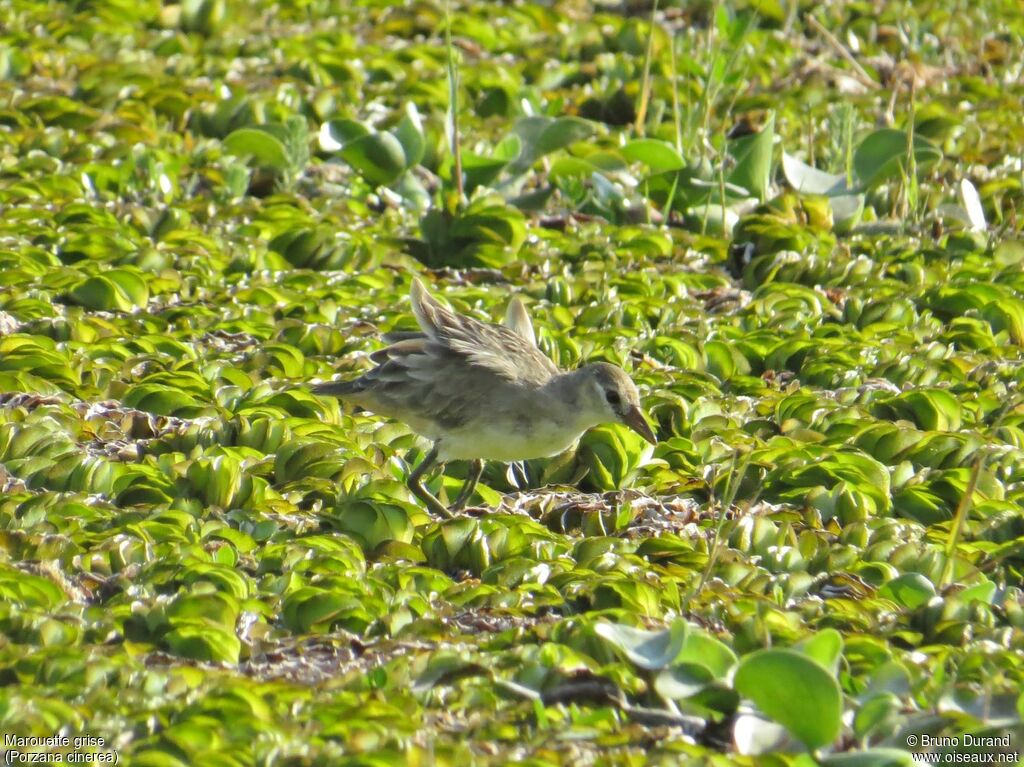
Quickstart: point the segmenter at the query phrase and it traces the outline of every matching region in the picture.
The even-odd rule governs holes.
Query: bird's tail
[[[335,381],[319,383],[311,387],[311,392],[317,395],[343,397],[357,393],[363,388],[359,379],[347,381]]]

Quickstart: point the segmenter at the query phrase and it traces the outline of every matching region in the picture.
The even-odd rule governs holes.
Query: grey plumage
[[[470,479],[460,496],[461,503],[467,501],[484,459],[511,461],[554,455],[570,446],[586,430],[602,422],[621,421],[653,443],[655,439],[640,410],[637,389],[622,369],[600,362],[564,374],[537,348],[530,318],[517,298],[509,306],[504,325],[490,325],[452,312],[430,296],[418,279],[413,280],[410,294],[412,307],[421,331],[403,331],[384,336],[389,345],[369,356],[377,366],[353,381],[321,383],[312,387],[315,394],[337,396],[373,412],[397,418],[434,441],[434,448],[409,479],[410,487],[432,510],[447,514],[445,507],[418,483],[432,462],[461,459],[473,461]]]

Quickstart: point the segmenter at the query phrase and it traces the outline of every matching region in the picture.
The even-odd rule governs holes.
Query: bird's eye
[[[621,403],[621,398],[618,392],[614,390],[608,390],[605,395],[607,403],[614,407],[618,407]]]

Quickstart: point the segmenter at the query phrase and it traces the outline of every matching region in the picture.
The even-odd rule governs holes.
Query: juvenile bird
[[[569,447],[587,430],[602,423],[621,422],[654,445],[657,439],[642,413],[637,388],[621,368],[604,362],[592,363],[570,372],[562,372],[537,348],[531,321],[518,298],[510,304],[504,325],[487,324],[452,312],[431,296],[417,278],[412,279],[410,302],[421,332],[397,332],[383,336],[390,345],[369,356],[377,366],[354,380],[322,383],[313,386],[314,394],[336,396],[370,411],[402,421],[434,443],[430,451],[408,477],[408,487],[433,512],[446,517],[465,506],[481,476],[485,459],[510,462],[556,455]],[[471,468],[459,496],[449,510],[420,483],[431,466],[451,460],[468,460]]]

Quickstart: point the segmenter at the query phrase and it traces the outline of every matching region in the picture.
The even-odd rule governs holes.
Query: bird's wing
[[[418,281],[414,280],[411,296],[413,309],[422,331],[397,331],[385,335],[384,339],[389,345],[369,355],[376,366],[355,380],[317,385],[314,392],[339,396],[368,409],[406,422],[420,433],[438,439],[446,431],[489,416],[504,400],[516,401],[523,387],[542,386],[560,371],[523,333],[524,325],[514,317],[515,331],[507,327],[487,324],[453,313],[432,298]],[[510,308],[509,316],[518,311]]]
[[[530,318],[522,301],[517,297],[513,297],[508,306],[506,311],[506,315],[503,322],[504,326],[512,330],[534,346],[537,345],[534,330]]]
[[[510,307],[509,315],[514,328],[483,323],[474,319],[456,314],[442,305],[429,294],[418,279],[414,279],[411,291],[412,308],[423,333],[423,352],[440,364],[442,357],[453,357],[459,360],[462,375],[472,375],[483,378],[489,375],[508,382],[519,384],[543,385],[559,372],[555,364],[540,351],[533,340],[532,326],[520,303],[518,312]],[[526,319],[525,327],[521,321],[522,317]]]
[[[378,365],[353,382],[360,388],[350,399],[376,412],[395,417],[408,423],[421,433],[436,437],[435,428],[452,429],[464,425],[478,414],[492,409],[488,405],[502,388],[515,385],[487,368],[468,363],[463,356],[421,334],[405,338],[373,353],[370,358]]]

